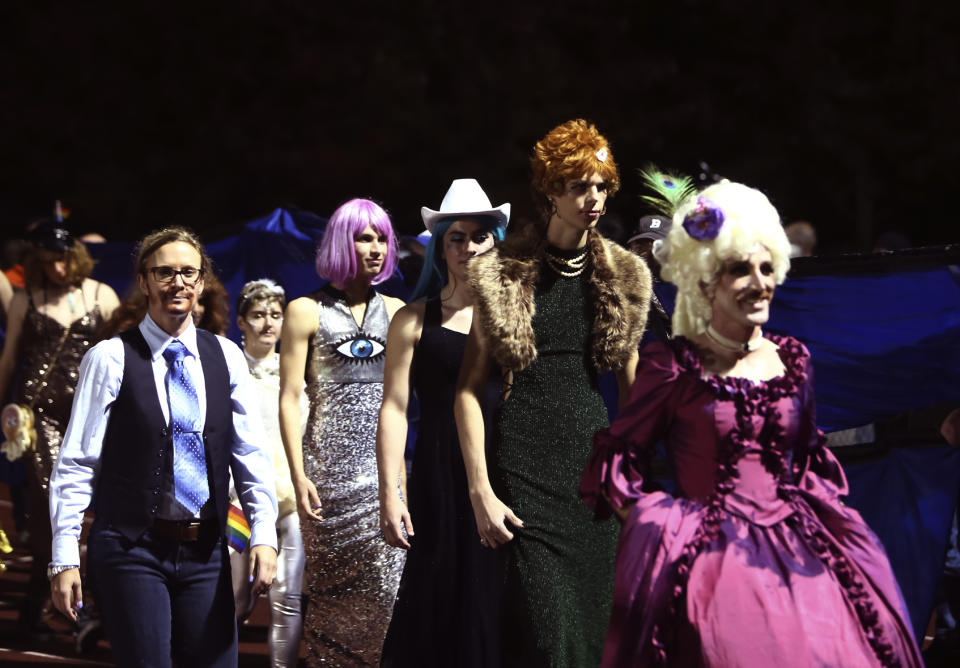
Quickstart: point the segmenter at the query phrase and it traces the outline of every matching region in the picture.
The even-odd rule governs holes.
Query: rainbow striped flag
[[[249,525],[240,506],[235,502],[231,502],[228,513],[227,524],[227,533],[228,545],[238,552],[242,552],[246,548],[250,538],[251,532]]]

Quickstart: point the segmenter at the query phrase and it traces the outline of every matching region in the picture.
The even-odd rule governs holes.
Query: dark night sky
[[[74,212],[75,227],[130,241],[156,226],[176,221],[193,226],[209,241],[233,233],[241,223],[281,205],[296,205],[326,216],[346,198],[369,195],[386,205],[401,232],[418,232],[420,205],[437,206],[451,178],[475,175],[496,203],[511,201],[519,215],[531,214],[527,160],[532,143],[557,123],[579,115],[595,122],[612,143],[625,186],[611,205],[629,221],[639,215],[635,169],[648,161],[689,172],[704,159],[720,174],[759,187],[769,195],[785,219],[807,218],[816,223],[826,250],[865,250],[884,229],[901,229],[917,246],[958,241],[951,187],[960,146],[955,130],[960,98],[956,18],[946,2],[811,3],[739,2],[510,3],[465,10],[458,2],[329,3],[285,2],[96,4],[4,3],[0,9],[0,120],[5,158],[0,166],[0,211],[6,236],[48,210],[57,196]]]

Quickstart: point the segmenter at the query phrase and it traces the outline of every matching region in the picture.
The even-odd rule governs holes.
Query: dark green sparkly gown
[[[618,531],[615,521],[598,523],[578,495],[580,479],[591,450],[594,432],[608,425],[606,409],[597,385],[597,372],[590,360],[590,330],[593,319],[586,271],[577,277],[560,277],[544,260],[534,297],[536,310],[532,321],[538,357],[525,369],[514,373],[511,392],[499,409],[491,475],[495,492],[525,523],[504,548],[507,571],[501,620],[503,665],[591,667],[599,665],[610,612]],[[551,249],[553,255],[569,257],[578,253]]]

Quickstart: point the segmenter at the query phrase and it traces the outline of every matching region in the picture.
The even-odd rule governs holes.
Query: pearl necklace
[[[711,324],[707,324],[706,333],[709,338],[722,347],[737,352],[742,355],[758,350],[762,344],[763,340],[762,331],[756,336],[745,342],[740,342],[725,336],[716,331]]]
[[[272,377],[279,378],[279,354],[275,351],[261,359],[256,358],[252,356],[244,349],[244,354],[247,360],[248,366],[251,376],[258,379],[262,379]]]
[[[547,262],[551,269],[558,274],[565,277],[574,277],[579,275],[585,270],[588,254],[585,246],[583,251],[579,256],[569,259],[557,257],[548,251],[544,251]]]

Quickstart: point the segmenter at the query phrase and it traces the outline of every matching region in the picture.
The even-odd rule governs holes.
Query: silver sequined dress
[[[386,545],[379,531],[378,481],[375,448],[375,438],[383,388],[384,352],[389,319],[382,296],[372,292],[359,328],[341,293],[328,286],[316,294],[319,312],[319,327],[310,344],[306,375],[310,412],[303,444],[304,472],[315,484],[321,501],[323,521],[306,520],[302,528],[307,561],[306,591],[308,596],[304,635],[307,644],[309,665],[342,666],[377,665],[394,604],[405,555],[403,550]]]

